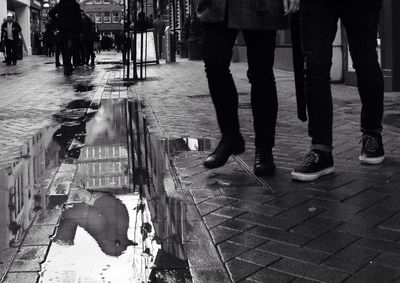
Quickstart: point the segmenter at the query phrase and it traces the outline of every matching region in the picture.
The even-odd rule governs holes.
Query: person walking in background
[[[367,2],[360,0],[347,1],[343,0],[301,0],[300,23],[302,44],[305,61],[305,67],[306,81],[305,85],[309,120],[308,127],[308,132],[311,139],[311,149],[305,157],[302,165],[295,168],[291,174],[293,180],[312,181],[324,175],[334,172],[334,165],[332,153],[332,128],[333,120],[332,97],[330,85],[330,72],[332,60],[332,45],[336,34],[338,18],[345,27],[349,43],[350,52],[357,75],[358,89],[362,101],[361,118],[362,146],[359,160],[364,164],[378,164],[384,161],[384,152],[382,140],[383,96],[384,88],[382,71],[378,62],[377,49],[377,35],[382,0],[372,0]]]
[[[85,65],[89,65],[89,60],[90,62],[90,66],[94,67],[95,66],[95,62],[94,43],[96,39],[96,34],[95,25],[91,18],[85,13],[82,10],[83,22],[83,50],[82,54],[83,58],[83,64]]]
[[[61,0],[54,8],[49,11],[50,18],[56,22],[56,25],[60,32],[60,36],[62,43],[62,50],[64,73],[66,75],[71,75],[73,70],[72,61],[71,63],[72,56],[76,50],[77,42],[79,38],[79,35],[82,31],[82,21],[81,10],[79,5],[76,1],[72,0]]]
[[[21,28],[19,24],[13,19],[13,14],[8,12],[6,21],[2,24],[1,29],[1,39],[5,41],[4,42],[6,53],[6,65],[11,65],[11,63],[16,66],[17,58],[17,42],[19,39],[19,33],[21,32]]]
[[[54,40],[55,42],[54,35],[54,34],[49,23],[48,22],[45,26],[45,31],[43,35],[44,54],[44,55],[49,57],[53,56]]]
[[[276,85],[273,70],[276,35],[276,29],[288,29],[288,19],[283,15],[296,12],[299,8],[299,0],[262,0],[256,1],[240,0],[234,1],[200,0],[197,10],[198,17],[204,24],[204,54],[205,70],[212,99],[216,112],[217,119],[222,137],[216,149],[206,159],[203,164],[207,168],[216,168],[224,165],[232,154],[241,154],[245,149],[245,143],[240,131],[238,115],[238,94],[229,68],[233,53],[233,49],[239,30],[242,30],[247,47],[248,70],[247,74],[251,87],[251,102],[254,120],[255,140],[255,156],[254,173],[259,176],[273,174],[275,170],[272,152],[275,142],[275,130],[278,106]]]
[[[6,63],[6,56],[5,39],[4,40],[3,35],[1,31],[0,34],[0,49],[3,54],[4,59],[3,63]],[[5,18],[4,17],[2,25],[3,24],[7,21],[7,18]]]
[[[156,19],[153,21],[154,31],[155,42],[156,46],[155,45],[156,51],[156,56],[157,60],[161,58],[162,54],[162,37],[164,33],[166,26],[165,22],[161,19],[161,15],[159,14],[157,14]]]

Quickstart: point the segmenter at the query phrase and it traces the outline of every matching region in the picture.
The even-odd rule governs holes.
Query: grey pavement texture
[[[358,159],[360,148],[359,115],[360,103],[356,88],[338,84],[333,85],[334,107],[334,144],[335,174],[311,183],[291,182],[290,172],[310,147],[306,124],[297,120],[293,76],[290,72],[276,71],[279,105],[276,145],[274,155],[278,170],[273,177],[258,179],[251,173],[254,155],[254,137],[248,84],[245,63],[233,63],[231,68],[240,96],[240,116],[241,128],[247,142],[245,153],[230,160],[227,165],[219,169],[207,170],[202,165],[202,160],[218,142],[219,134],[213,106],[208,91],[202,62],[181,60],[177,63],[154,65],[147,67],[148,79],[129,88],[116,91],[104,86],[108,80],[122,77],[122,71],[105,69],[110,65],[98,65],[95,70],[85,69],[67,79],[49,63],[51,59],[33,56],[26,58],[15,67],[0,66],[0,90],[2,102],[0,108],[0,162],[18,157],[20,147],[46,123],[51,123],[51,115],[58,111],[62,105],[83,95],[90,99],[120,97],[139,97],[143,103],[143,110],[149,127],[156,135],[165,137],[171,142],[182,138],[205,139],[205,150],[184,151],[179,149],[171,149],[170,158],[175,169],[176,193],[188,204],[195,205],[196,211],[192,215],[200,215],[196,231],[198,238],[184,242],[194,282],[394,282],[400,279],[400,197],[398,190],[400,182],[400,93],[385,93],[384,143],[387,158],[383,164],[374,166],[360,165]],[[55,210],[53,214],[42,216],[33,225],[20,249],[2,250],[0,272],[8,272],[5,282],[32,282],[37,279],[38,264],[43,258],[48,239],[54,229],[59,212]],[[97,86],[92,92],[80,93],[75,91],[74,84],[89,81]]]
[[[245,153],[230,160],[227,165],[219,169],[207,170],[202,165],[202,161],[212,148],[202,151],[177,151],[171,154],[183,192],[189,192],[203,219],[230,279],[235,282],[390,282],[400,280],[400,244],[400,212],[398,191],[400,178],[400,128],[399,93],[385,93],[384,142],[387,158],[383,164],[374,166],[361,165],[358,160],[360,150],[359,113],[361,104],[356,88],[338,84],[332,86],[334,101],[334,144],[335,174],[311,183],[300,183],[291,181],[290,172],[308,150],[310,141],[307,135],[307,125],[297,120],[293,73],[276,70],[279,105],[278,121],[274,157],[278,169],[274,177],[259,179],[251,174],[254,156],[254,136],[248,83],[245,63],[232,63],[231,69],[239,94],[239,108],[241,130],[247,142]],[[214,110],[208,90],[202,61],[181,61],[177,63],[148,67],[148,80],[134,86],[134,90],[144,101],[146,113],[151,123],[156,123],[170,141],[180,138],[211,139],[210,144],[216,146],[219,136]],[[194,268],[191,273],[201,281],[202,274]]]

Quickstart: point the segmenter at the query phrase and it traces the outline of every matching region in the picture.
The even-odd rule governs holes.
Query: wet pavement
[[[398,124],[400,93],[388,93],[385,98],[384,137],[387,159],[382,165],[368,166],[358,164],[359,143],[358,118],[360,102],[355,88],[337,84],[333,85],[335,117],[335,174],[307,184],[292,182],[289,173],[307,150],[306,124],[297,121],[293,78],[290,72],[276,71],[280,107],[274,156],[278,169],[274,177],[258,178],[252,172],[254,150],[249,91],[244,63],[233,63],[232,70],[239,93],[241,128],[247,142],[245,154],[231,158],[224,168],[208,170],[202,166],[203,159],[217,144],[219,135],[201,61],[181,60],[177,63],[153,65],[147,67],[148,80],[129,86],[120,81],[123,75],[118,55],[110,52],[101,54],[95,69],[83,68],[67,79],[50,64],[52,59],[36,56],[27,57],[15,67],[0,66],[0,83],[3,102],[0,107],[0,179],[9,176],[8,186],[2,186],[6,218],[11,227],[1,230],[0,268],[3,282],[299,282],[393,282],[400,279],[400,213],[398,188],[400,183],[400,129]]]

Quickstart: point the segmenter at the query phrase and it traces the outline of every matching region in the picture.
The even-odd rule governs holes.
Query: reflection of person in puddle
[[[71,208],[66,209],[62,215],[55,239],[68,244],[73,244],[76,231],[78,225],[84,228],[97,242],[104,253],[111,256],[120,256],[126,250],[128,246],[134,244],[127,236],[127,232],[129,224],[129,216],[126,206],[112,194],[97,192],[91,192],[84,190],[80,190],[81,202],[74,203]]]

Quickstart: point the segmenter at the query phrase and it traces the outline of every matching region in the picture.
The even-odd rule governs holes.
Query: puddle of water
[[[19,72],[5,72],[7,73],[2,73],[1,72],[0,77],[5,76],[5,77],[9,76],[13,76],[18,75],[23,73]]]
[[[87,92],[93,90],[94,86],[95,85],[92,85],[86,82],[87,83],[83,82],[82,83],[78,83],[74,85],[74,88],[76,92]]]
[[[113,66],[105,68],[105,70],[117,70],[122,69],[125,67],[122,65],[113,65]]]
[[[209,151],[217,146],[218,140],[214,139],[198,138],[190,138],[189,137],[185,138],[173,139],[168,141],[169,149],[171,153],[187,151]]]
[[[68,198],[64,204],[60,222],[55,234],[47,256],[43,263],[39,282],[190,282],[190,275],[186,258],[179,235],[183,225],[188,226],[181,214],[185,205],[167,198],[164,187],[165,169],[165,144],[161,142],[151,143],[152,137],[144,130],[145,122],[138,112],[138,103],[133,104],[123,100],[103,100],[91,119],[82,119],[74,139],[70,144],[67,155],[72,159],[71,165],[77,167],[70,185]],[[194,140],[186,139],[191,148],[196,148]],[[59,202],[61,196],[57,195],[49,201]],[[159,154],[151,155],[151,149]]]

